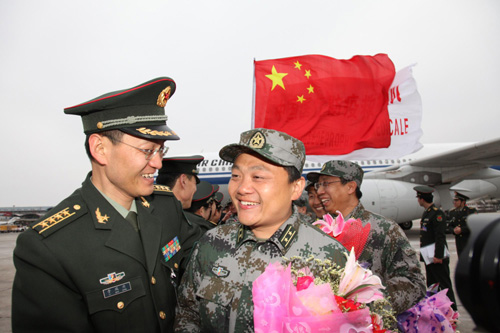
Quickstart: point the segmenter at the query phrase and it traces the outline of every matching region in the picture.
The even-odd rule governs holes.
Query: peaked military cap
[[[90,134],[110,130],[117,129],[132,135],[148,139],[171,140],[179,140],[178,135],[165,124],[167,119],[164,108],[168,100],[174,93],[176,89],[175,83],[172,78],[164,77],[160,77],[134,87],[105,94],[83,103],[63,109],[66,114],[79,115],[82,119],[85,134]]]
[[[220,150],[219,155],[223,160],[233,163],[239,154],[255,152],[266,160],[281,166],[294,166],[301,175],[305,161],[305,148],[303,142],[285,133],[270,129],[261,128],[257,128],[241,133],[239,143],[227,145]]]
[[[211,198],[214,193],[214,189],[211,183],[210,183],[206,181],[200,181],[200,182],[201,183],[197,184],[197,188],[196,191],[193,196],[192,202],[198,202],[207,201]]]
[[[364,172],[361,167],[357,164],[353,162],[341,160],[332,160],[324,164],[320,172],[311,172],[307,174],[307,179],[314,183],[318,181],[320,175],[333,176],[339,177],[344,179],[348,181],[355,181],[360,188],[363,178]]]
[[[430,194],[434,192],[434,188],[428,186],[422,185],[418,185],[420,186],[416,186],[413,188],[417,193],[424,194]]]
[[[220,204],[222,201],[224,196],[223,193],[219,192],[217,192],[214,194],[214,198],[216,202]]]
[[[463,200],[461,201],[466,201],[470,199],[469,197],[460,193],[456,192],[455,191],[455,195],[454,199]]]
[[[197,184],[201,181],[199,179],[197,176],[199,172],[197,169],[197,164],[204,160],[204,157],[200,155],[194,155],[192,156],[176,157],[172,157],[164,158],[162,162],[162,167],[159,171],[159,176],[165,174],[169,173],[173,173],[190,174],[195,176]]]

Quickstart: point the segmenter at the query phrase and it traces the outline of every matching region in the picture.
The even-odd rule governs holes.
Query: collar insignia
[[[142,201],[142,205],[147,208],[151,207],[150,206],[149,202],[143,197],[141,197]]]
[[[243,225],[241,223],[238,229],[237,240],[237,245],[241,243],[241,242],[244,238],[245,234],[245,229]]]
[[[293,239],[296,237],[297,232],[293,226],[292,225],[288,225],[282,233],[279,238],[279,240],[282,245],[285,249],[288,249],[291,244]]]
[[[224,267],[221,266],[215,267],[216,266],[212,267],[212,273],[219,277],[226,277],[228,276],[230,272]]]
[[[108,273],[106,277],[102,278],[99,280],[100,284],[106,285],[111,284],[115,282],[120,281],[125,275],[125,273],[123,272],[118,273],[114,272],[112,273]]]
[[[252,148],[254,148],[258,149],[263,148],[266,142],[265,138],[261,132],[257,132],[250,138],[249,142],[249,146]]]
[[[108,217],[105,213],[104,217],[101,213],[99,208],[97,208],[95,212],[98,223],[106,224],[106,223],[109,219],[109,215]]]
[[[173,239],[166,245],[162,248],[162,252],[165,262],[168,262],[181,248],[180,243],[177,236]]]

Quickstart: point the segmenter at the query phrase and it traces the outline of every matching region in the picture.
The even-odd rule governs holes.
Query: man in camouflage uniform
[[[347,161],[333,160],[324,164],[320,172],[312,172],[307,175],[308,180],[314,182],[317,193],[327,212],[334,216],[340,211],[345,219],[361,219],[363,226],[370,224],[370,232],[365,246],[358,260],[362,263],[365,262],[374,274],[378,275],[386,288],[384,291],[396,313],[401,313],[416,304],[425,294],[425,283],[415,251],[411,246],[405,234],[395,222],[384,217],[365,210],[360,201],[362,194],[360,188],[363,177],[363,171],[358,164]]]
[[[155,215],[156,207],[143,197],[153,194],[154,173],[161,168],[163,155],[167,150],[163,141],[180,139],[166,124],[165,105],[177,86],[171,78],[161,77],[132,88],[113,92],[65,109],[65,113],[81,116],[86,137],[85,146],[91,162],[92,169],[80,188],[60,203],[18,237],[14,255],[16,273],[12,290],[12,331],[18,332],[172,332],[175,312],[178,263],[185,249],[180,242],[180,220],[175,205],[159,218]]]
[[[233,144],[223,147],[219,154],[222,159],[233,163],[231,180],[227,189],[237,209],[239,222],[222,225],[207,232],[196,247],[180,286],[175,329],[180,332],[253,332],[253,316],[252,283],[265,269],[271,262],[282,261],[282,257],[300,256],[306,258],[311,255],[318,259],[330,259],[341,266],[345,264],[347,251],[342,245],[306,222],[302,220],[292,202],[302,194],[305,181],[301,175],[305,159],[305,149],[302,142],[284,133],[267,129],[255,129],[241,133],[239,144]]]
[[[433,203],[433,193],[434,189],[428,186],[415,186],[414,189],[417,193],[417,198],[419,205],[425,209],[421,219],[420,240],[420,244],[421,252],[423,247],[430,246],[434,246],[434,256],[432,262],[425,265],[426,273],[427,286],[431,286],[432,284],[439,283],[439,290],[448,289],[447,294],[448,298],[453,302],[452,307],[456,312],[457,308],[452,283],[450,277],[449,261],[449,256],[445,256],[445,250],[447,249],[446,234],[446,223],[445,216],[442,210],[436,207]],[[421,262],[423,260],[421,255]]]
[[[467,218],[469,215],[477,213],[477,210],[473,208],[469,208],[466,204],[466,200],[470,198],[466,196],[455,191],[455,196],[453,200],[454,208],[449,211],[448,216],[448,220],[449,226],[452,230],[455,237],[457,251],[459,256],[466,245],[470,235],[470,230],[467,224]]]

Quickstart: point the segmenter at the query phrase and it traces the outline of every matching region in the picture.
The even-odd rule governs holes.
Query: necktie
[[[127,214],[126,219],[128,221],[129,221],[135,230],[135,231],[139,231],[139,228],[137,219],[137,215],[135,212],[131,211]]]

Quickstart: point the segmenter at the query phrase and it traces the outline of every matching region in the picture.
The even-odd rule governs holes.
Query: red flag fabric
[[[254,61],[255,71],[255,79],[254,128],[269,128],[285,132],[301,140],[305,145],[307,155],[343,155],[362,148],[387,148],[391,141],[388,107],[388,92],[395,75],[394,65],[386,54],[378,54],[374,56],[355,56],[348,60],[340,60],[320,55],[310,55],[259,61]]]

